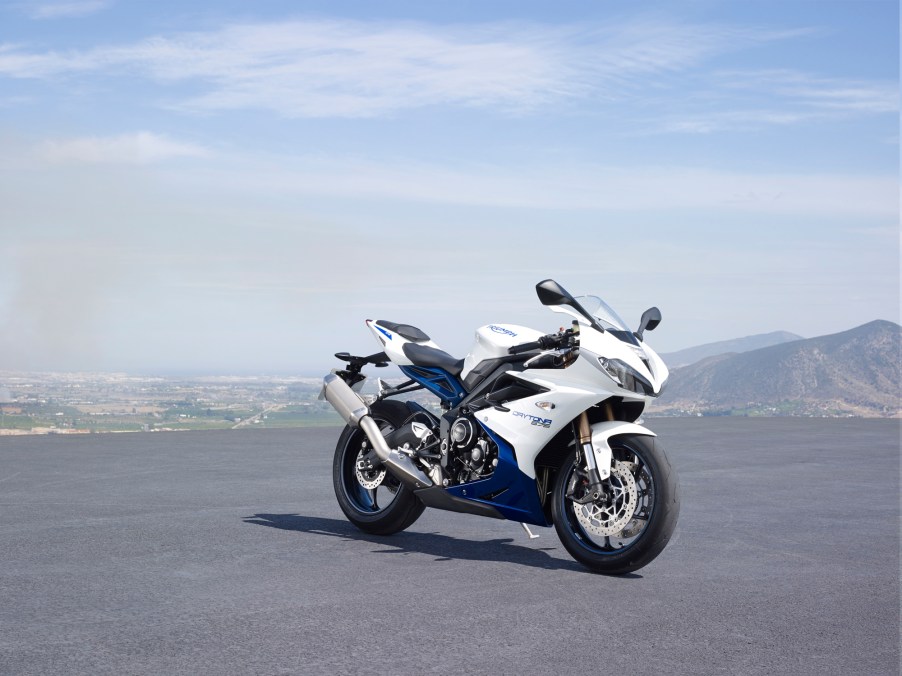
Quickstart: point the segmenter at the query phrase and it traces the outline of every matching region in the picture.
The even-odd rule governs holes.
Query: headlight
[[[648,396],[656,396],[652,385],[647,379],[626,363],[616,359],[608,359],[604,357],[598,357],[598,361],[604,372],[620,387],[641,394]]]

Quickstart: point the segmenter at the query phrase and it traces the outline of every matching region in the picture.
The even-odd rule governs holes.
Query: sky
[[[414,324],[455,356],[465,356],[478,325],[508,322],[553,332],[562,320],[539,304],[533,286],[552,277],[573,293],[600,295],[633,325],[651,304],[660,307],[664,321],[646,340],[660,352],[781,329],[809,337],[842,331],[878,318],[899,322],[899,4],[880,0],[793,0],[646,2],[367,2],[16,0],[0,3],[0,370],[322,374],[334,366],[333,352],[375,353],[379,346],[362,322],[369,318]]]

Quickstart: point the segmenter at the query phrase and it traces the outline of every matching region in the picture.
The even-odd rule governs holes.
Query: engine
[[[498,463],[498,448],[471,416],[460,416],[452,423],[448,437],[442,441],[442,454],[446,461],[446,471],[453,484],[463,483],[487,477],[491,475]]]
[[[436,425],[437,420],[431,416],[419,415],[420,421],[412,421],[386,435],[387,443],[416,459],[434,483],[447,486],[473,481],[491,476],[498,464],[498,448],[472,416],[465,414],[454,419],[447,428],[447,436],[441,438],[440,428],[448,424],[447,419]]]

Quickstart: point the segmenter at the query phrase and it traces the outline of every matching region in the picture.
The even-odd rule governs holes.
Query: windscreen
[[[635,345],[639,344],[633,333],[624,322],[611,307],[606,304],[600,297],[592,295],[575,297],[575,299],[587,312],[593,316],[604,329],[625,342]]]

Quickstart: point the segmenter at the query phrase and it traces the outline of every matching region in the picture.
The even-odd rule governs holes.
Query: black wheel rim
[[[637,504],[632,517],[621,532],[609,535],[593,534],[586,529],[578,518],[575,510],[581,508],[565,495],[566,491],[561,491],[560,508],[565,517],[568,527],[580,545],[595,554],[606,555],[615,555],[623,553],[634,546],[646,533],[654,515],[656,496],[654,479],[648,464],[640,450],[630,446],[620,445],[612,447],[614,460],[635,464],[635,469],[632,473],[637,488]],[[570,467],[565,485],[569,485],[575,473],[579,474],[580,470],[575,463]]]
[[[400,490],[400,483],[394,476],[387,472],[381,483],[375,488],[366,488],[357,479],[356,464],[361,451],[365,452],[372,449],[363,431],[356,430],[350,436],[342,452],[341,465],[341,482],[343,491],[350,505],[361,514],[374,515],[384,512],[392,505]],[[374,418],[384,435],[395,429],[389,421],[379,418]]]

